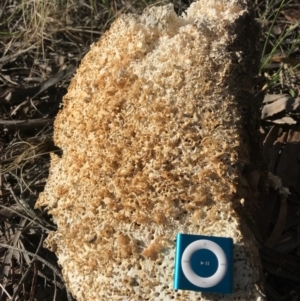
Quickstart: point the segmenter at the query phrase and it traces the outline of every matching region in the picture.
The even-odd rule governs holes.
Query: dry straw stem
[[[0,246],[3,247],[7,248],[10,251],[9,254],[12,254],[13,251],[17,251],[21,253],[23,253],[32,257],[34,258],[29,262],[29,266],[33,261],[38,260],[47,266],[51,269],[52,269],[54,273],[62,279],[64,279],[63,278],[59,270],[52,264],[38,255],[36,254],[17,247],[2,243],[0,243]],[[68,300],[71,301],[72,299],[72,298],[67,290]],[[59,286],[59,284],[57,283],[55,284]],[[4,277],[4,279],[6,278],[8,277]],[[23,276],[24,278],[24,275]],[[21,284],[21,281],[20,282]],[[61,287],[62,289],[62,286]]]
[[[6,48],[0,61],[3,64],[13,60],[23,53],[34,52],[37,59],[40,55],[44,58],[48,58],[47,49],[50,44],[53,47],[61,42],[62,37],[66,42],[70,41],[74,47],[79,47],[75,44],[81,44],[93,40],[93,36],[98,37],[116,17],[127,11],[137,11],[143,7],[145,7],[147,3],[143,1],[115,1],[99,0],[79,1],[69,0],[63,1],[53,0],[24,0],[12,1],[4,0],[0,5],[0,9],[2,9],[2,17],[0,20],[0,25],[4,28],[0,38],[6,40]]]
[[[259,57],[257,37],[258,27],[246,0],[215,1],[211,0],[194,2],[181,18],[176,15],[171,5],[149,8],[141,16],[127,15],[120,17],[86,55],[64,98],[64,106],[56,118],[54,136],[55,143],[64,151],[62,157],[53,154],[48,182],[37,203],[37,207],[46,207],[58,226],[58,230],[49,234],[46,245],[57,254],[67,286],[77,300],[220,300],[219,296],[185,291],[177,292],[172,289],[173,278],[175,239],[177,232],[225,236],[232,236],[235,242],[235,295],[222,296],[222,300],[262,300],[263,296],[255,284],[260,284],[260,263],[255,243],[235,209],[241,207],[237,191],[247,199],[249,193],[257,192],[257,183],[249,183],[245,170],[258,167],[257,176],[263,173],[259,164],[259,146],[252,138],[256,135],[255,111],[250,102],[252,79],[258,70]]]

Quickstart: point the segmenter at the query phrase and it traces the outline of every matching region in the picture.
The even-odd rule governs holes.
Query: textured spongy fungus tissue
[[[46,246],[56,253],[68,288],[77,301],[120,300],[180,300],[184,301],[195,300],[262,300],[260,262],[256,246],[249,231],[244,231],[245,225],[237,209],[241,203],[238,189],[245,166],[251,165],[251,141],[241,106],[246,103],[242,95],[251,93],[251,79],[257,71],[258,61],[257,25],[247,0],[207,0],[195,2],[181,16],[177,16],[171,4],[147,9],[140,15],[124,15],[117,19],[99,41],[93,44],[81,63],[63,100],[63,107],[58,114],[54,126],[54,142],[63,152],[62,157],[52,154],[50,172],[44,192],[40,194],[36,206],[46,208],[57,225],[57,231],[51,232],[46,241]],[[175,241],[177,232],[184,233],[232,237],[235,245],[234,258],[234,293],[230,296],[173,289]]]

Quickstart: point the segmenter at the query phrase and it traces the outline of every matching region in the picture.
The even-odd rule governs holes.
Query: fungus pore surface
[[[260,284],[260,265],[256,247],[250,235],[242,231],[243,223],[235,209],[240,200],[237,191],[243,168],[251,163],[251,143],[240,106],[242,101],[241,92],[251,92],[251,79],[257,70],[256,23],[246,0],[231,0],[223,1],[207,0],[193,3],[182,16],[177,16],[172,5],[148,8],[142,15],[122,15],[91,49],[82,61],[64,99],[64,104],[55,121],[54,141],[63,151],[62,157],[52,154],[49,178],[44,191],[39,197],[36,207],[46,207],[57,226],[57,231],[50,233],[45,244],[57,254],[69,290],[78,301],[95,300],[226,300],[264,300],[256,283]],[[234,295],[223,295],[173,290],[175,239],[178,232],[185,233],[233,237],[235,245],[234,272]]]

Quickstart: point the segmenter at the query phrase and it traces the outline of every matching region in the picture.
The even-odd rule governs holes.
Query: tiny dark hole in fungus
[[[247,113],[248,111],[248,107],[244,106],[240,108],[242,109],[241,110],[243,114]]]

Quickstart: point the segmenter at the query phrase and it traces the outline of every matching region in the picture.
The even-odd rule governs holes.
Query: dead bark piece
[[[37,207],[46,206],[58,226],[58,231],[50,233],[45,244],[56,252],[68,287],[78,301],[95,300],[198,300],[249,301],[265,299],[260,287],[262,283],[258,250],[251,233],[238,212],[244,210],[239,200],[243,196],[247,202],[256,197],[263,170],[259,160],[255,120],[258,114],[251,102],[252,77],[257,73],[259,60],[257,32],[259,28],[246,0],[195,1],[183,16],[177,17],[171,5],[149,8],[140,16],[126,14],[115,21],[108,32],[94,45],[83,60],[64,98],[64,107],[57,116],[54,126],[54,141],[63,151],[62,157],[52,154],[50,174],[45,190],[39,197]],[[208,293],[197,293],[190,291],[174,291],[173,286],[175,239],[177,232],[232,237],[235,243],[234,274],[234,294],[224,296]],[[239,186],[242,196],[236,195]]]
[[[283,194],[281,194],[280,197],[280,209],[277,221],[272,233],[271,234],[268,238],[266,242],[265,241],[265,246],[270,248],[274,246],[278,241],[284,229],[286,223],[287,213],[287,195]]]
[[[265,152],[270,148],[271,148],[278,137],[281,132],[282,134],[282,130],[284,130],[280,127],[275,125],[273,125],[266,136],[263,143]]]
[[[285,94],[280,94],[282,95],[266,95],[264,101],[265,105],[262,110],[262,114],[261,115],[262,119],[266,119],[271,117],[272,116],[282,112],[291,113],[289,112],[299,111],[300,103],[300,97],[296,98],[296,99],[290,96]]]
[[[297,122],[294,118],[286,116],[279,119],[271,120],[267,120],[265,121],[269,121],[275,124],[285,124],[292,125],[297,123]]]
[[[270,144],[264,149],[269,157],[270,165],[270,171],[281,178],[283,186],[293,190],[300,194],[300,182],[299,178],[300,172],[300,165],[299,161],[300,155],[300,125],[294,125],[287,131],[282,131],[278,138],[274,141],[274,145],[272,147]]]
[[[253,216],[254,216],[254,220],[256,225],[259,230],[260,235],[262,239],[261,238],[261,243],[264,244],[268,235],[269,235],[269,231],[272,218],[273,215],[276,207],[277,201],[279,197],[279,187],[275,188],[269,191],[267,195],[262,193],[259,197],[259,207],[258,209]],[[282,186],[280,182],[280,187]]]
[[[295,281],[300,281],[299,271],[300,269],[300,259],[284,254],[272,249],[265,247],[264,247],[261,252],[262,256],[266,263],[269,263],[273,265],[273,269],[275,270],[276,268],[278,274],[282,275],[286,278]],[[276,274],[274,272],[273,270],[272,274]]]

